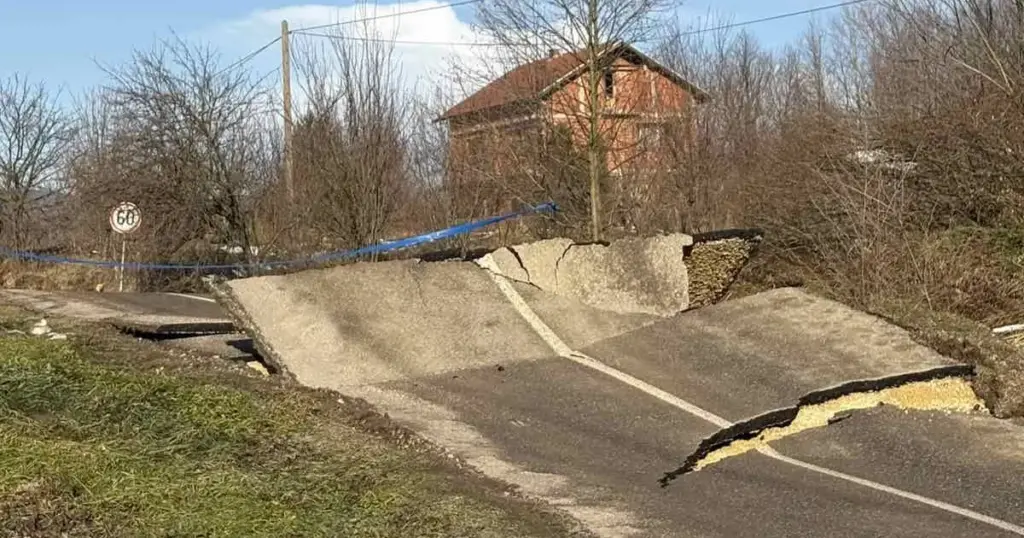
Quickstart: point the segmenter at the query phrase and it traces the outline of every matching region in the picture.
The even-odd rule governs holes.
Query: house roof
[[[518,102],[545,98],[586,71],[584,51],[574,51],[560,54],[521,65],[488,84],[445,112],[438,120],[444,120]],[[602,55],[602,59],[609,57],[627,57],[639,65],[645,65],[687,90],[700,102],[706,101],[708,94],[685,79],[680,75],[641,52],[631,45],[623,43],[615,43],[606,48]]]

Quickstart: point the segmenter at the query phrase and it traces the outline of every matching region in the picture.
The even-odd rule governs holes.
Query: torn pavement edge
[[[235,325],[251,338],[255,350],[270,368],[271,373],[282,374],[296,382],[294,375],[285,368],[280,356],[268,342],[251,317],[235,296],[233,291],[228,284],[228,279],[221,277],[212,277],[206,280],[206,284],[217,301],[235,321]]]
[[[660,487],[667,487],[671,481],[694,470],[698,462],[709,454],[736,441],[753,439],[766,429],[789,426],[803,407],[817,405],[850,394],[878,391],[911,383],[922,382],[954,377],[961,378],[971,378],[974,374],[974,367],[966,364],[955,364],[926,370],[876,378],[851,381],[827,388],[811,392],[801,397],[796,405],[767,412],[733,424],[704,439],[679,468],[665,473],[659,480]]]
[[[237,332],[235,324],[230,321],[190,322],[174,323],[141,323],[133,321],[129,318],[116,318],[107,322],[117,329],[133,336],[146,338],[161,337],[184,337],[214,335],[231,334]]]

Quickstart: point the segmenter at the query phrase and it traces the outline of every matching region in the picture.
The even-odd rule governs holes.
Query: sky
[[[380,33],[409,41],[471,42],[477,39],[472,32],[474,6],[445,7],[449,0],[379,0],[375,7],[353,7],[353,2],[324,0],[320,3],[292,3],[268,0],[176,0],[168,1],[108,0],[0,0],[0,78],[18,72],[70,96],[104,83],[107,77],[99,65],[118,65],[130,59],[133,50],[148,50],[160,39],[176,34],[188,40],[208,44],[220,53],[226,66],[280,35],[280,20],[287,19],[292,29],[352,19],[375,9],[377,14],[434,8],[420,13],[377,20]],[[712,10],[737,22],[827,5],[837,0],[685,0],[673,13],[683,22]],[[447,58],[456,53],[467,61],[479,61],[470,46],[407,45],[395,49],[407,80],[434,80]],[[801,35],[812,14],[747,26],[765,45],[779,45]],[[272,73],[280,64],[280,46],[274,44],[246,64],[258,73]],[[302,46],[301,41],[323,39],[312,37],[293,37],[295,47]]]

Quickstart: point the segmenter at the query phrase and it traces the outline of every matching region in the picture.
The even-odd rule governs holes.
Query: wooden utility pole
[[[588,173],[590,185],[590,200],[592,240],[596,242],[601,240],[601,198],[600,193],[601,169],[605,164],[599,161],[604,157],[600,152],[601,136],[601,114],[602,102],[600,93],[600,85],[605,75],[600,69],[601,65],[600,58],[602,44],[600,38],[598,13],[598,0],[588,0],[587,50],[589,103],[588,148]]]
[[[291,89],[289,32],[287,20],[282,20],[281,25],[283,105],[284,124],[283,171],[289,204],[294,204],[293,166],[292,153],[292,135],[293,131]]]

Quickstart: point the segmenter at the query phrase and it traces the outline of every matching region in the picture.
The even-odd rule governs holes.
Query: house
[[[517,150],[517,141],[537,145],[537,136],[550,131],[546,128],[561,126],[566,128],[573,142],[580,149],[585,149],[590,131],[587,66],[585,52],[559,53],[552,51],[548,57],[517,67],[447,110],[439,119],[449,126],[449,171],[454,174],[472,172],[488,166],[499,168],[515,164],[509,153]],[[607,47],[599,57],[600,64],[604,66],[599,89],[600,114],[598,124],[604,146],[607,169],[614,175],[630,168],[655,166],[664,149],[663,136],[671,128],[684,127],[684,135],[692,137],[693,106],[708,99],[707,94],[675,72],[628,44],[617,43]]]

